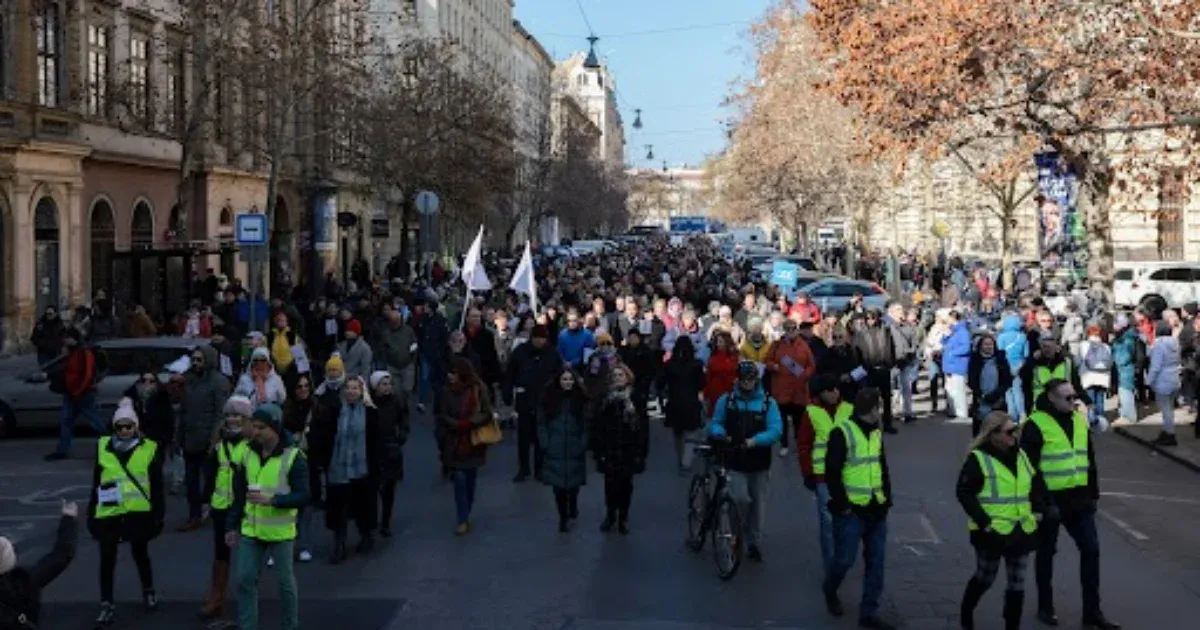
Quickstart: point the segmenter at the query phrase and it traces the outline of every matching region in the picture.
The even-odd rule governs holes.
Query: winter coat
[[[1116,336],[1111,345],[1113,360],[1117,375],[1117,388],[1133,391],[1135,386],[1137,366],[1136,365],[1136,347],[1138,343],[1137,331],[1131,327],[1124,330]]]
[[[273,403],[281,406],[287,401],[287,388],[283,380],[273,368],[264,383],[265,399],[260,399],[254,377],[249,370],[241,374],[234,389],[233,393],[250,399],[253,403],[255,408],[266,403]]]
[[[597,471],[603,474],[639,474],[645,471],[649,444],[648,428],[643,418],[638,414],[630,397],[630,390],[608,393],[598,408],[598,412],[591,422],[590,442],[597,464]]]
[[[662,341],[662,348],[669,356],[680,336],[685,335],[691,338],[696,357],[701,361],[706,363],[709,357],[710,351],[708,341],[698,325],[693,331],[684,331],[682,325],[668,329]]]
[[[1011,388],[1013,380],[1011,369],[1005,356],[998,352],[991,357],[986,359],[977,351],[971,354],[968,367],[967,380],[969,388],[972,393],[972,409],[977,409],[980,403],[985,403],[991,408],[996,408],[998,403],[1004,400],[1006,392]],[[998,379],[995,390],[987,391],[982,391],[983,384],[981,378],[984,366],[989,361],[995,361],[997,365],[997,373]]]
[[[592,353],[581,370],[586,390],[597,400],[602,399],[607,392],[609,376],[613,367],[621,363],[621,358],[614,348],[605,348]]]
[[[948,375],[967,375],[971,350],[971,335],[968,324],[964,322],[958,322],[951,330],[950,335],[943,341],[942,369]]]
[[[1172,336],[1162,336],[1155,339],[1149,350],[1149,368],[1146,375],[1146,386],[1157,394],[1169,395],[1178,394],[1181,383],[1180,379],[1181,355],[1178,341]]]
[[[706,337],[711,344],[713,336],[720,332],[728,333],[733,340],[735,348],[741,345],[746,336],[744,329],[732,320],[727,324],[717,320],[713,324],[707,331]]]
[[[31,341],[35,347],[39,357],[54,357],[62,350],[65,325],[61,318],[47,319],[43,316],[37,321],[31,334]]]
[[[1028,358],[1030,353],[1028,341],[1020,316],[1016,315],[1007,315],[1002,320],[1001,331],[996,340],[997,349],[1006,356],[1010,368],[1016,371]]]
[[[701,427],[703,420],[703,409],[699,397],[705,385],[705,377],[703,365],[696,358],[686,362],[679,358],[674,358],[666,363],[659,378],[666,392],[667,400],[664,412],[664,425],[677,431],[692,431]]]
[[[595,348],[595,341],[592,332],[582,327],[577,330],[563,329],[559,334],[557,340],[557,347],[563,361],[574,367],[578,367],[582,365],[584,358],[585,350]]]
[[[901,367],[911,365],[917,360],[918,348],[916,327],[906,323],[892,323],[887,326],[891,334],[896,365]]]
[[[175,439],[175,410],[170,395],[164,386],[159,385],[147,399],[142,400],[136,384],[131,386],[122,394],[133,402],[133,408],[139,419],[139,427],[143,435],[164,447],[172,444]]]
[[[893,336],[889,329],[881,325],[873,328],[865,326],[854,334],[853,345],[860,365],[866,370],[889,370],[896,364],[897,356],[894,346]]]
[[[1111,384],[1112,369],[1102,370],[1094,370],[1088,367],[1086,360],[1087,355],[1093,344],[1109,347],[1101,341],[1094,341],[1089,339],[1082,342],[1079,347],[1079,352],[1074,361],[1078,371],[1081,384],[1086,390],[1095,388],[1108,390]]]
[[[367,379],[374,370],[373,363],[373,353],[369,344],[364,340],[360,338],[352,342],[348,340],[338,344],[337,349],[344,363],[346,377],[351,378],[357,376]]]
[[[541,481],[554,488],[573,489],[586,484],[587,469],[586,456],[589,445],[589,430],[586,414],[587,405],[583,400],[564,399],[557,409],[553,410],[540,406],[536,427],[539,445],[543,459]]]
[[[65,571],[75,556],[78,536],[76,519],[62,515],[59,520],[54,547],[31,567],[16,567],[0,576],[0,628],[18,630],[23,627],[16,616],[23,615],[35,627],[39,626],[41,606],[41,593],[48,585]]]
[[[754,346],[748,336],[746,340],[740,345],[739,350],[741,358],[760,364],[765,364],[771,348],[771,343],[766,339],[764,334],[763,343],[757,347]],[[818,369],[821,363],[818,360]]]
[[[184,385],[179,413],[179,433],[176,437],[185,453],[198,454],[206,452],[215,442],[216,432],[223,423],[223,410],[230,391],[229,381],[219,372],[218,355],[215,349],[210,346],[204,345],[199,348],[205,359],[202,372],[189,371],[184,378]]]
[[[501,373],[501,366],[497,352],[495,336],[487,327],[482,325],[474,331],[464,329],[468,346],[479,356],[481,371],[478,376],[486,384],[491,385],[500,381]]]
[[[327,472],[331,463],[338,431],[338,425],[341,408],[340,404],[336,406],[320,406],[321,412],[312,416],[308,439],[308,455],[313,465]],[[380,472],[381,445],[382,439],[377,407],[366,406],[365,419],[367,479],[378,480]]]
[[[992,521],[984,510],[978,496],[984,485],[984,478],[978,458],[973,454],[968,454],[960,471],[957,483],[956,496],[967,515],[979,528],[970,532],[970,542],[976,549],[1006,556],[1022,556],[1035,550],[1037,546],[1037,531],[1027,535],[1019,525],[1008,535],[984,531]],[[1037,471],[1032,480],[1030,498],[1034,514],[1044,514],[1050,506],[1047,490],[1041,473]],[[1006,452],[999,451],[986,441],[979,449],[997,460],[1011,472],[1016,470],[1020,447],[1015,447]]]
[[[487,445],[471,445],[471,431],[493,421],[493,409],[484,385],[471,386],[446,386],[436,402],[435,417],[439,420],[443,463],[451,469],[472,469],[481,467],[486,463]]]
[[[415,331],[418,344],[420,357],[440,370],[442,366],[447,364],[445,350],[448,345],[449,329],[445,317],[439,313],[434,312],[422,317],[419,325]]]
[[[807,343],[798,336],[793,340],[782,339],[772,344],[765,363],[766,370],[770,372],[771,395],[779,405],[807,405],[809,401],[809,382],[816,372],[817,364]],[[799,375],[795,373],[784,364],[786,358],[799,369]]]
[[[561,367],[563,361],[557,350],[549,343],[542,349],[536,348],[532,342],[526,342],[514,349],[509,364],[511,377],[509,383],[512,389],[510,396],[519,414],[533,417],[542,398],[543,390]]]
[[[647,395],[654,380],[658,366],[653,352],[644,343],[636,347],[630,346],[623,346],[618,349],[617,353],[621,360],[635,375],[633,386],[636,395]]]
[[[402,481],[404,473],[403,449],[410,433],[410,421],[407,405],[403,397],[391,394],[387,396],[377,396],[372,400],[375,404],[380,438],[379,455],[379,479],[385,481]]]
[[[737,379],[737,369],[740,357],[736,354],[716,352],[710,357],[705,371],[706,379],[704,390],[704,397],[707,407],[708,416],[712,416],[714,406],[720,397],[732,389]]]
[[[132,338],[147,338],[157,336],[158,332],[156,327],[150,318],[145,312],[140,313],[131,313],[128,317],[127,327],[128,336]]]
[[[99,542],[146,541],[154,539],[161,533],[163,527],[166,504],[163,486],[163,464],[167,450],[164,445],[159,444],[148,469],[149,487],[143,489],[150,494],[151,511],[129,513],[114,517],[99,519],[95,518],[98,501],[97,491],[101,483],[101,467],[98,462],[93,465],[92,489],[87,509],[88,520],[87,525],[90,534]],[[110,442],[107,448],[119,461],[127,463],[133,452],[138,448],[146,448],[144,438],[143,444],[123,453],[115,450]]]

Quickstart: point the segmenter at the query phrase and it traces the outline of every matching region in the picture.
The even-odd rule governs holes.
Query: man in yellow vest
[[[228,512],[234,501],[233,483],[236,472],[243,464],[250,443],[251,433],[251,418],[254,402],[245,396],[236,395],[229,398],[224,407],[225,420],[219,440],[209,457],[208,467],[211,476],[204,486],[211,489],[211,494],[207,503],[211,506],[214,537],[214,557],[209,595],[199,614],[202,620],[218,619],[224,617],[226,589],[230,570],[231,550],[225,542]]]
[[[1077,407],[1080,398],[1071,382],[1056,378],[1044,383],[1045,393],[1022,430],[1021,447],[1031,463],[1042,475],[1054,506],[1058,512],[1057,519],[1051,510],[1041,524],[1039,546],[1036,558],[1036,574],[1038,590],[1038,619],[1049,625],[1058,625],[1052,590],[1053,562],[1060,525],[1065,528],[1076,544],[1080,555],[1083,598],[1083,628],[1102,630],[1118,630],[1120,626],[1106,618],[1101,611],[1099,597],[1099,543],[1095,521],[1099,493],[1097,470],[1086,417]]]
[[[838,424],[830,434],[825,461],[825,475],[830,497],[828,504],[832,517],[835,549],[832,567],[826,574],[823,589],[827,608],[832,615],[841,616],[844,612],[837,594],[839,586],[854,563],[861,539],[864,547],[864,580],[858,627],[889,630],[895,627],[879,617],[879,599],[882,594],[888,512],[892,504],[890,482],[880,427],[882,417],[881,396],[878,389],[868,387],[859,391],[855,398],[852,417]]]
[[[833,374],[823,373],[816,376],[810,384],[811,404],[806,407],[806,412],[797,431],[797,448],[805,486],[817,494],[816,504],[820,527],[820,546],[824,570],[828,572],[832,567],[835,547],[831,513],[828,506],[829,492],[825,476],[827,447],[830,436],[836,425],[849,419],[853,413],[853,405],[848,402],[842,401],[837,379]]]
[[[236,470],[234,480],[234,502],[228,513],[226,543],[230,546],[238,546],[236,572],[238,611],[238,627],[242,630],[258,630],[258,580],[265,556],[273,559],[283,612],[282,629],[295,630],[299,626],[298,595],[293,568],[293,553],[297,530],[296,518],[299,509],[305,507],[310,499],[308,470],[304,456],[284,435],[281,409],[273,403],[265,403],[254,411],[252,418],[253,437],[242,466]]]

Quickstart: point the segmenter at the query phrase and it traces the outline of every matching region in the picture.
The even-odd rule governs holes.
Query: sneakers
[[[159,605],[155,590],[153,589],[145,589],[143,592],[143,601],[145,608],[149,611],[156,611]]]
[[[1040,609],[1037,613],[1036,618],[1042,623],[1049,626],[1059,626],[1059,620],[1056,614],[1053,610],[1045,609]]]
[[[115,621],[115,605],[110,602],[101,602],[100,607],[100,611],[94,626],[96,630],[104,630],[112,626]]]
[[[611,531],[616,522],[615,512],[609,511],[599,528],[602,533],[607,533]]]
[[[302,549],[298,555],[298,560],[303,563],[307,563],[313,561],[313,554],[307,549]]]
[[[269,567],[274,567],[275,565],[275,561],[273,557],[274,556],[268,556],[266,560],[266,566]]]
[[[618,520],[617,527],[619,534],[623,535],[627,535],[631,532],[628,526],[628,521],[626,517],[623,517]]]
[[[464,522],[459,524],[455,529],[455,534],[458,536],[463,536],[467,535],[470,531],[470,527],[469,523]]]
[[[839,617],[844,616],[844,610],[836,591],[832,591],[822,588],[827,609],[832,616]]]
[[[779,455],[782,456],[787,456],[790,450],[786,447],[781,447],[779,450]]]
[[[1173,433],[1169,433],[1162,431],[1151,443],[1152,445],[1159,446],[1177,446],[1178,444],[1176,437]]]
[[[1122,626],[1105,618],[1103,614],[1100,614],[1090,619],[1084,619],[1082,625],[1085,630],[1120,630]]]

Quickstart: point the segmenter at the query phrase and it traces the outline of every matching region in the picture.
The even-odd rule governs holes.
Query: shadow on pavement
[[[388,627],[390,622],[402,609],[405,600],[336,600],[306,599],[301,594],[300,619],[302,627],[317,628],[341,628],[359,630],[381,630]],[[191,627],[202,628],[206,625],[195,617],[202,602],[162,602],[158,611],[152,613],[144,611],[139,602],[118,602],[116,628],[136,628],[140,630],[166,630]],[[49,603],[43,610],[41,627],[68,630],[90,630],[98,611],[98,602]],[[259,626],[263,628],[280,627],[279,604],[274,600],[263,600],[260,605]]]

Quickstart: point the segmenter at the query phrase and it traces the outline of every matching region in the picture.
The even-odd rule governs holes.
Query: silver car
[[[851,298],[856,295],[861,295],[864,308],[884,309],[892,297],[875,283],[839,277],[833,277],[820,280],[809,284],[800,289],[799,292],[806,294],[812,302],[818,305],[822,313],[835,312],[844,312],[848,309]]]
[[[96,412],[102,419],[111,415],[126,390],[135,383],[141,374],[154,371],[164,383],[168,377],[166,366],[200,346],[208,344],[208,340],[176,337],[156,337],[152,338],[119,339],[103,341],[91,346],[96,354],[97,381],[96,388]],[[62,395],[50,390],[51,377],[62,369],[65,356],[60,356],[39,367],[35,358],[30,356],[6,361],[0,368],[0,438],[11,436],[14,428],[55,428],[59,426],[63,406]],[[87,425],[85,418],[78,418],[79,426]]]

